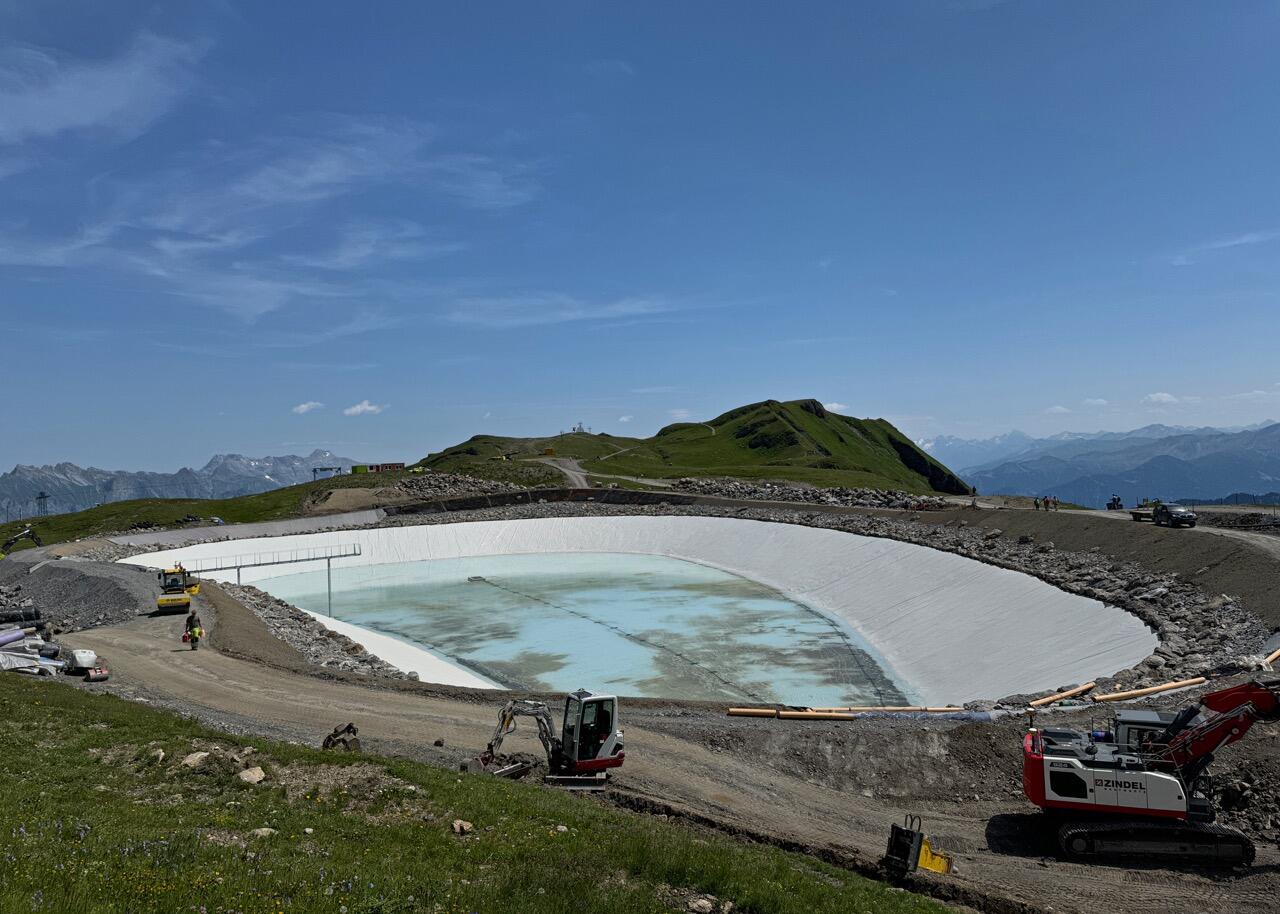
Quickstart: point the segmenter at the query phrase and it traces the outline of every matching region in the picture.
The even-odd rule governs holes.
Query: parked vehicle
[[[1153,522],[1158,526],[1176,527],[1181,526],[1195,527],[1197,522],[1197,515],[1185,506],[1160,504],[1154,510],[1152,516]]]

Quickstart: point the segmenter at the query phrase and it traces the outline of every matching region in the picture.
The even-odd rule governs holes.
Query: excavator
[[[1023,739],[1023,787],[1026,797],[1054,819],[1059,850],[1070,859],[1150,858],[1208,865],[1247,866],[1253,862],[1256,850],[1248,838],[1237,830],[1217,824],[1213,785],[1207,770],[1218,750],[1245,737],[1255,722],[1280,722],[1280,679],[1264,681],[1254,680],[1203,695],[1198,702],[1175,713],[1146,710],[1119,710],[1108,728],[1086,732],[1031,726]]]
[[[186,612],[191,604],[191,596],[199,594],[200,584],[179,562],[175,567],[162,570],[157,575],[161,591],[156,602],[157,610],[171,612]]]
[[[26,528],[3,542],[0,546],[0,559],[3,559],[17,543],[24,539],[30,539],[37,548],[43,546],[43,542],[31,526],[27,526]]]
[[[551,710],[545,702],[529,700],[512,700],[503,707],[492,738],[481,755],[463,764],[462,771],[474,773],[486,773],[505,778],[519,778],[530,772],[534,766],[527,762],[515,762],[499,766],[496,761],[505,737],[516,731],[517,717],[526,716],[534,718],[549,768],[545,783],[571,790],[600,791],[608,787],[609,769],[621,767],[624,761],[623,732],[619,725],[617,696],[596,694],[580,689],[566,697],[561,732],[557,738]]]

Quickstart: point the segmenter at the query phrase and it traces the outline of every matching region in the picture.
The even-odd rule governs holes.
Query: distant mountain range
[[[48,494],[47,509],[50,514],[77,511],[102,503],[141,498],[226,498],[258,493],[313,480],[314,467],[340,467],[347,471],[357,461],[337,456],[326,450],[316,450],[306,457],[291,455],[273,457],[251,458],[236,454],[216,455],[201,469],[184,468],[173,473],[114,471],[83,467],[70,463],[40,466],[18,465],[11,471],[0,475],[0,515],[7,519],[32,516],[37,513],[36,496],[42,491]]]
[[[1280,424],[1267,422],[1243,428],[1198,428],[1152,425],[1126,432],[1064,433],[1039,440],[1016,432],[990,439],[974,440],[942,437],[919,443],[935,458],[955,468],[960,475],[984,494],[1056,495],[1068,501],[1100,508],[1112,494],[1119,494],[1127,504],[1145,497],[1166,499],[1214,499],[1240,492],[1264,492],[1275,489],[1280,481]]]

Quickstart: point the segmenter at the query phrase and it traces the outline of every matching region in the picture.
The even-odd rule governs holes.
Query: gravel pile
[[[366,675],[417,680],[417,674],[403,672],[370,653],[362,646],[344,635],[331,630],[303,611],[255,587],[225,583],[220,585],[223,590],[259,616],[272,634],[304,655],[309,662],[318,666]]]
[[[941,510],[951,507],[942,498],[922,496],[900,491],[890,491],[860,488],[822,488],[782,482],[748,481],[730,478],[681,478],[672,485],[672,489],[693,494],[726,498],[807,503],[849,507],[863,507],[908,510]]]
[[[10,558],[0,564],[0,586],[6,595],[0,598],[0,603],[11,601],[19,605],[39,609],[55,634],[126,621],[155,609],[155,586],[151,571],[130,566],[68,560],[51,561],[32,571],[33,563]]]
[[[494,481],[466,475],[437,472],[425,472],[419,475],[412,475],[399,482],[396,488],[416,498],[427,500],[443,500],[469,496],[519,491],[524,487],[505,482]]]
[[[445,514],[388,518],[381,526],[402,526],[469,521],[581,516],[722,516],[795,524],[904,541],[950,552],[993,565],[1030,574],[1064,590],[1119,607],[1139,617],[1156,632],[1161,642],[1153,653],[1136,667],[1096,678],[1099,692],[1140,687],[1203,674],[1254,668],[1270,631],[1255,617],[1228,595],[1210,596],[1173,575],[1153,573],[1136,564],[1117,561],[1098,552],[1070,552],[1057,550],[1052,542],[1036,542],[1032,537],[1007,538],[1002,531],[970,528],[965,520],[945,525],[929,525],[891,517],[828,514],[776,508],[735,508],[695,505],[608,505],[586,502],[548,502]],[[1019,707],[1026,696],[1006,696],[1001,703]],[[971,710],[987,710],[996,705],[988,701],[970,704]]]

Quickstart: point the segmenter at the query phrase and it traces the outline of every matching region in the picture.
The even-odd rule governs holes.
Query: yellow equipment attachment
[[[882,866],[893,879],[899,880],[920,868],[944,875],[951,873],[953,866],[951,857],[934,849],[928,837],[921,831],[921,817],[908,814],[902,826],[892,824],[885,857],[881,861]]]

